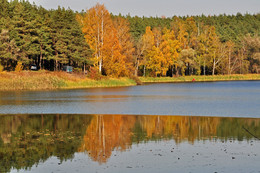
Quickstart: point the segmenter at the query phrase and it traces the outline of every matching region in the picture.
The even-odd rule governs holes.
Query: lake
[[[73,90],[45,91],[32,91],[10,92],[0,92],[0,114],[57,114],[121,114],[148,115],[183,115],[212,116],[245,117],[254,117],[259,118],[260,96],[260,81],[241,81],[237,82],[233,81],[231,82],[206,82],[202,83],[198,82],[192,83],[172,83],[154,84],[129,87],[104,88]]]
[[[106,172],[110,173],[121,172],[221,172],[259,172],[260,152],[260,103],[260,81],[241,81],[237,82],[174,83],[152,84],[130,87],[48,91],[0,92],[0,172],[33,172],[37,173],[54,172]]]

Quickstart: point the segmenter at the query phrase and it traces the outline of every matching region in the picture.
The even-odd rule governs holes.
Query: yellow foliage
[[[177,144],[186,141],[192,143],[196,140],[212,139],[212,137],[216,136],[221,123],[221,118],[217,117],[201,117],[179,116],[145,116],[109,115],[95,115],[87,128],[81,145],[78,150],[81,152],[87,152],[92,159],[101,163],[106,163],[112,153],[112,151],[119,150],[123,151],[131,147],[133,140],[138,143],[143,141],[169,139],[173,139]],[[258,120],[247,120],[246,124],[252,124],[252,121],[259,122]],[[134,131],[136,125],[140,126],[138,132]],[[231,117],[224,121],[233,121]]]
[[[133,55],[135,50],[134,46],[133,41],[130,34],[130,26],[129,22],[125,19],[121,17],[119,17],[114,20],[114,25],[117,31],[117,35],[120,47],[121,47],[121,52],[122,56],[126,56],[121,58],[122,59],[124,59],[125,63],[126,64],[122,64],[122,66],[124,65],[126,69],[127,76],[133,75],[134,74],[130,74],[134,71],[134,59]]]
[[[98,4],[92,8],[88,10],[84,16],[77,16],[77,21],[81,24],[84,35],[87,42],[94,51],[93,55],[93,59],[96,59],[94,65],[94,66],[99,67],[99,71],[102,71],[109,76],[118,77],[127,75],[127,69],[126,58],[131,52],[125,53],[121,47],[126,45],[126,40],[123,40],[123,36],[122,32],[129,32],[129,28],[128,30],[126,26],[125,30],[122,25],[127,24],[120,20],[118,24],[120,27],[116,28],[111,18],[110,14],[104,5]],[[118,39],[120,35],[120,40]]]
[[[4,66],[0,64],[0,72],[3,72],[4,68]]]
[[[22,62],[18,62],[15,68],[15,72],[20,72],[24,69],[23,68]]]

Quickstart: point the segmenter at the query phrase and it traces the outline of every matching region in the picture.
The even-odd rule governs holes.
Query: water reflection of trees
[[[114,150],[119,150],[123,151],[131,147],[132,143],[137,143],[151,141],[157,141],[161,140],[174,139],[177,144],[186,141],[192,144],[197,140],[215,140],[219,139],[223,141],[230,139],[244,140],[245,139],[250,139],[253,137],[245,131],[242,127],[249,129],[257,135],[260,135],[260,119],[229,118],[209,117],[167,116],[134,116],[112,115],[107,116],[99,115],[93,116],[93,118],[85,133],[81,146],[79,149],[80,152],[85,152],[95,161],[102,163],[106,162]]]
[[[73,158],[75,151],[76,153],[81,143],[82,137],[86,130],[86,126],[90,123],[92,116],[57,115],[17,115],[5,116],[1,115],[0,120],[1,124],[0,129],[1,138],[0,139],[0,172],[9,172],[11,168],[20,169],[30,169],[34,165],[47,160],[51,156],[57,156],[61,162],[68,159]]]
[[[124,116],[120,115],[114,116],[107,116],[99,115],[94,117],[87,129],[81,146],[79,151],[83,152],[84,151],[88,153],[93,160],[101,163],[106,161],[110,157],[113,150],[116,149],[123,151],[131,146],[131,142],[132,130],[136,121],[136,116]]]
[[[173,139],[178,144],[187,141],[192,144],[197,140],[215,140],[219,139],[223,141],[230,139],[245,140],[252,139],[252,136],[245,131],[242,127],[244,127],[256,135],[260,137],[260,119],[230,118],[208,117],[169,116],[138,116],[116,115],[46,115],[20,115],[10,116],[6,115],[0,117],[1,124],[0,129],[0,172],[9,172],[11,168],[22,169],[29,169],[32,165],[37,164],[46,160],[51,156],[55,156],[59,158],[61,162],[68,159],[73,158],[75,152],[86,152],[92,160],[101,163],[105,163],[112,154],[114,150],[124,151],[130,148],[133,143]]]

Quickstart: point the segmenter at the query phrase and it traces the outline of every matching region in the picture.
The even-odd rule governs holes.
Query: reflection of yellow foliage
[[[85,135],[83,139],[83,142],[79,150],[80,152],[84,151],[88,151],[88,153],[93,160],[101,163],[106,162],[109,157],[111,156],[112,152],[115,148],[124,151],[131,146],[131,137],[132,135],[131,130],[136,122],[135,117],[131,116],[119,116],[121,115],[109,116],[98,115],[93,118],[91,123],[88,127]]]
[[[143,128],[147,133],[147,137],[150,138],[154,136],[156,137],[165,136],[173,136],[173,137],[177,143],[179,143],[184,140],[187,140],[192,143],[197,139],[201,139],[202,136],[215,136],[216,134],[216,130],[220,120],[220,118],[195,117],[183,117],[163,116],[140,116],[140,119],[138,119],[141,123],[139,124],[142,124]]]
[[[147,135],[146,138],[150,138],[155,137],[160,139],[164,137],[172,136],[178,144],[179,143],[184,140],[188,140],[192,143],[197,139],[199,139],[204,136],[215,136],[217,127],[219,123],[219,118],[185,117],[161,116],[134,116],[112,115],[110,116],[98,115],[93,118],[91,123],[88,127],[81,146],[79,149],[80,153],[86,151],[93,160],[102,163],[106,162],[111,155],[113,150],[116,149],[123,151],[130,147],[132,142],[131,138],[133,134],[132,131],[133,128],[136,123],[140,123],[143,131],[145,131]]]
[[[101,163],[106,162],[114,150],[124,151],[130,148],[133,142],[136,143],[152,140],[173,139],[177,144],[187,140],[192,144],[197,140],[208,140],[221,138],[223,140],[234,138],[240,140],[246,139],[248,140],[253,138],[252,135],[245,131],[242,127],[247,128],[257,136],[260,136],[260,119],[240,118],[201,117],[181,116],[145,116],[109,115],[96,115],[92,116],[72,115],[39,115],[18,115],[14,116],[4,115],[0,115],[0,119],[2,123],[0,127],[0,143],[4,143],[5,146],[11,145],[10,151],[13,152],[17,145],[23,144],[25,146],[33,146],[37,147],[41,142],[48,148],[56,142],[65,142],[64,145],[75,148],[79,147],[78,151],[83,152],[87,152],[90,158]],[[84,128],[85,135],[81,141],[82,128]],[[79,124],[86,124],[86,126],[79,127]],[[81,132],[76,137],[77,132]],[[70,146],[69,142],[74,142]],[[53,153],[53,151],[48,154]]]
[[[240,129],[239,127],[245,125],[252,126],[253,124],[258,125],[260,121],[259,119],[255,119],[237,120],[233,118],[227,118],[223,119],[219,117],[200,117],[178,116],[137,116],[115,115],[97,115],[92,119],[91,123],[88,127],[79,151],[82,152],[87,152],[92,159],[101,163],[105,163],[115,149],[123,151],[127,149],[131,146],[134,138],[136,143],[146,140],[174,139],[177,144],[186,141],[190,142],[192,144],[197,140],[216,139],[218,130],[222,131],[220,127],[223,122],[229,125],[234,125]],[[228,132],[229,130],[224,128],[224,132]],[[223,133],[221,137],[227,137]]]

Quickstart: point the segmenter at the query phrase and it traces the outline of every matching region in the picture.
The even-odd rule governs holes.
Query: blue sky
[[[69,7],[74,10],[77,11],[85,10],[92,7],[98,2],[103,4],[104,3],[108,10],[114,14],[118,14],[120,13],[124,15],[130,13],[131,16],[158,16],[162,16],[171,17],[175,15],[179,16],[194,15],[198,15],[205,14],[203,15],[225,14],[235,14],[239,12],[243,14],[248,13],[253,14],[260,13],[260,0],[29,0],[30,2],[34,2],[38,5],[42,5],[44,7],[48,9],[55,9],[59,6],[67,8]]]

